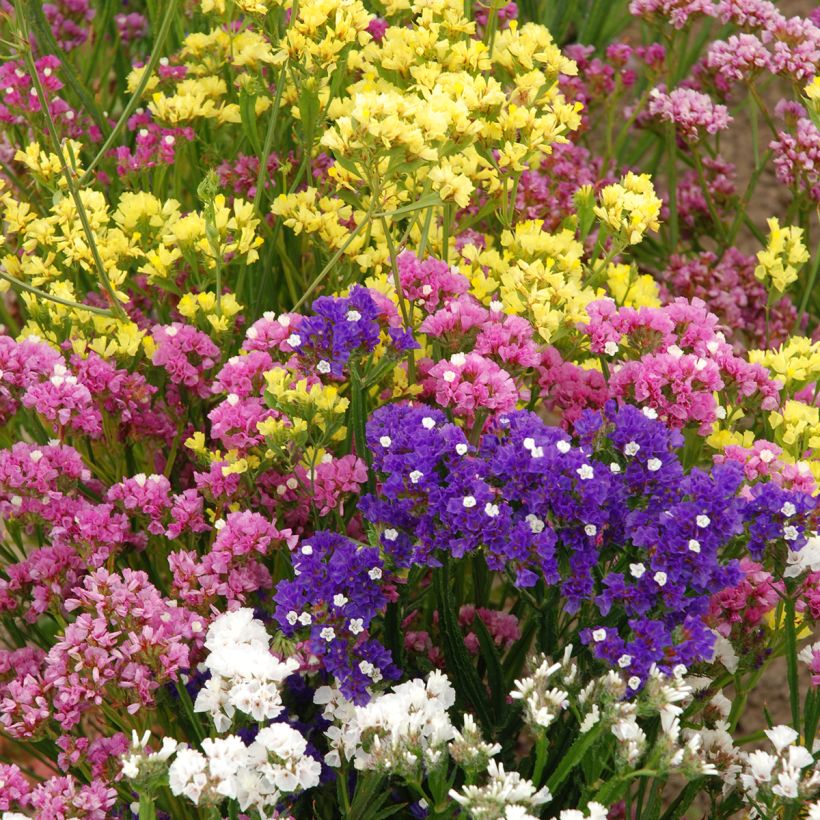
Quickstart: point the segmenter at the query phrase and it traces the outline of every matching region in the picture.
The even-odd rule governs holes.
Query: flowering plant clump
[[[820,17],[788,17],[769,0],[596,0],[550,4],[413,0],[168,0],[164,2],[0,2],[4,55],[0,70],[0,808],[1,819],[425,818],[670,820],[686,816],[820,819],[820,512],[820,290],[817,286],[820,185]],[[730,151],[739,128],[752,136],[749,150]],[[784,703],[766,694],[773,673]]]

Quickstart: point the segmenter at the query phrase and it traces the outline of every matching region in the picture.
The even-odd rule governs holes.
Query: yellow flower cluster
[[[204,215],[195,211],[183,216],[175,199],[162,200],[152,194],[140,191],[124,191],[113,207],[102,192],[84,186],[77,192],[91,235],[87,232],[73,196],[53,183],[62,178],[59,158],[43,150],[35,142],[23,152],[35,177],[55,189],[47,210],[41,213],[30,203],[15,198],[10,191],[0,188],[0,217],[5,225],[0,262],[7,274],[44,291],[59,301],[38,301],[25,295],[30,317],[25,329],[57,344],[70,339],[77,350],[92,349],[105,356],[133,355],[138,351],[142,335],[131,322],[94,313],[75,305],[83,301],[83,293],[76,290],[78,276],[92,282],[98,281],[100,265],[119,299],[126,301],[125,288],[131,273],[146,273],[150,283],[173,286],[183,265],[187,264],[205,288],[217,260],[223,265],[233,261],[252,263],[259,257],[257,249],[263,240],[256,233],[260,220],[254,216],[252,204],[237,197],[229,208],[222,194],[213,200],[213,216],[217,245],[211,244]],[[240,310],[232,296],[223,297],[219,315],[208,316],[211,294],[202,294],[193,310],[200,311],[215,330],[227,330],[228,320]]]
[[[554,342],[559,329],[587,319],[585,307],[599,295],[583,283],[583,247],[568,229],[554,234],[544,231],[541,219],[518,223],[514,230],[502,232],[502,253],[490,249],[483,252],[467,249],[467,256],[495,282],[493,287],[484,286],[474,271],[472,278],[474,295],[486,302],[490,298],[498,298],[506,312],[524,316],[529,319],[544,342]]]
[[[633,265],[624,264],[609,264],[606,273],[607,286],[612,297],[619,306],[634,307],[659,307],[661,303],[657,283],[649,274],[638,274]]]
[[[820,343],[803,336],[793,336],[778,349],[749,351],[749,361],[763,365],[770,371],[773,377],[779,380],[788,394],[792,395],[806,385],[820,380]]]
[[[647,231],[658,231],[662,201],[657,197],[649,175],[629,172],[619,182],[604,187],[600,194],[598,205],[594,209],[594,213],[609,230],[625,245],[632,245],[640,243]]]
[[[809,257],[808,251],[802,241],[803,229],[796,227],[780,227],[779,222],[776,218],[769,218],[769,236],[766,248],[757,253],[758,264],[755,269],[755,277],[765,284],[768,289],[780,293],[784,292],[797,278],[799,270]]]
[[[308,76],[325,76],[331,73],[349,47],[355,44],[363,46],[371,39],[367,29],[372,17],[359,0],[311,0],[296,6],[296,12],[282,42],[279,58],[288,57],[293,64],[298,64]]]
[[[772,412],[769,416],[769,421],[775,433],[776,443],[780,444],[789,455],[795,459],[801,458],[808,449],[816,450],[820,445],[820,408],[793,400],[787,400],[781,410],[783,412]]]
[[[265,398],[269,405],[289,418],[293,430],[300,436],[305,429],[315,447],[324,446],[332,441],[344,438],[346,431],[343,420],[350,401],[339,395],[336,386],[317,383],[309,384],[306,378],[297,379],[287,369],[277,368],[265,373],[266,387]],[[283,435],[285,429],[277,421],[269,420],[260,423],[258,427],[260,433],[275,440]]]
[[[203,319],[206,329],[211,329],[219,333],[226,332],[232,328],[232,318],[242,310],[242,306],[238,302],[233,294],[222,294],[218,303],[215,291],[205,291],[197,293],[187,293],[182,296],[177,306],[178,313],[195,324],[202,324]]]
[[[492,56],[484,43],[474,38],[475,23],[464,17],[463,4],[457,0],[419,0],[410,5],[411,24],[391,25],[380,42],[372,42],[350,54],[349,65],[361,72],[362,79],[349,86],[347,96],[330,101],[327,114],[333,125],[320,140],[337,161],[333,178],[341,188],[356,192],[364,209],[373,198],[382,212],[392,210],[436,192],[443,201],[466,207],[477,188],[492,196],[512,189],[512,181],[533,158],[547,152],[579,124],[579,105],[567,103],[556,89],[558,72],[575,73],[575,65],[561,55],[546,29],[531,24],[500,33]]]

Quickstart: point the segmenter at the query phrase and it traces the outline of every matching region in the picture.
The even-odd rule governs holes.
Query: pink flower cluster
[[[580,328],[589,336],[591,352],[611,356],[620,353],[623,345],[630,358],[611,367],[610,390],[615,398],[649,405],[672,427],[681,427],[690,422],[698,423],[701,433],[706,434],[717,417],[717,406],[713,394],[720,391],[728,404],[742,404],[753,397],[761,408],[771,410],[779,405],[779,384],[770,378],[766,369],[736,356],[717,327],[717,317],[709,312],[702,301],[678,298],[661,308],[619,308],[609,299],[593,302],[586,308],[591,321]]]
[[[775,172],[780,182],[805,194],[814,202],[820,202],[820,132],[811,120],[803,115],[797,120],[794,133],[783,130],[777,132],[776,138],[768,144],[772,151]]]
[[[0,764],[0,809],[7,811],[33,810],[36,817],[58,820],[107,820],[118,796],[116,790],[97,778],[86,784],[81,784],[72,776],[54,776],[32,787],[17,765]]]
[[[737,585],[718,592],[711,598],[708,618],[718,632],[728,638],[736,627],[743,631],[751,630],[759,626],[765,616],[775,608],[784,590],[783,583],[777,581],[759,564],[748,558],[744,558],[739,562],[743,577]]]
[[[719,329],[738,351],[748,347],[759,347],[779,345],[789,337],[797,317],[795,308],[789,296],[784,296],[769,307],[767,320],[766,309],[768,297],[765,288],[755,277],[756,259],[730,247],[720,259],[711,251],[704,251],[694,256],[672,255],[661,280],[661,297],[667,303],[678,297],[705,302],[720,321]]]
[[[725,105],[714,103],[708,95],[689,88],[679,88],[667,93],[663,88],[655,88],[651,93],[647,111],[650,116],[662,122],[673,123],[683,139],[689,142],[696,142],[705,134],[713,135],[728,128],[732,120]]]
[[[808,464],[804,462],[792,463],[781,459],[782,448],[773,443],[760,439],[749,448],[732,445],[726,447],[723,452],[715,455],[714,459],[716,463],[731,461],[742,464],[746,478],[750,483],[767,478],[782,487],[799,491],[813,496],[817,491],[817,485]]]
[[[279,531],[268,519],[258,513],[244,511],[231,513],[215,525],[217,534],[209,551],[201,557],[193,550],[179,550],[170,554],[168,560],[173,576],[173,586],[179,598],[186,606],[204,613],[219,599],[223,599],[229,610],[244,604],[249,594],[258,590],[271,588],[271,576],[262,559],[270,554],[275,541],[289,549],[294,547],[298,539],[288,530]]]
[[[54,0],[43,4],[43,11],[57,43],[63,51],[68,52],[83,45],[88,39],[91,32],[90,24],[95,15],[95,10],[89,0]]]

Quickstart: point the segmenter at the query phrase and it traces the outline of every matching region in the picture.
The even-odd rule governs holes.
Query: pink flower
[[[456,354],[429,367],[422,382],[426,394],[433,397],[443,407],[451,408],[456,415],[464,417],[471,424],[477,414],[482,411],[491,415],[499,414],[513,410],[519,397],[518,391],[510,375],[491,360],[477,353]]]
[[[678,131],[684,139],[690,142],[696,142],[705,134],[713,135],[727,128],[732,121],[726,106],[714,103],[707,95],[688,88],[679,88],[667,93],[661,88],[656,88],[651,92],[648,107],[648,114],[663,122],[674,123]]]
[[[205,372],[213,368],[220,355],[219,349],[206,334],[189,325],[176,322],[166,326],[155,325],[151,333],[156,346],[152,358],[153,364],[164,368],[174,384],[186,386],[204,398],[211,392],[205,379]]]

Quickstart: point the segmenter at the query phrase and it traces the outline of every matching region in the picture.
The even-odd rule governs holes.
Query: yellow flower
[[[757,253],[758,264],[755,269],[755,277],[765,284],[768,289],[782,293],[797,279],[799,270],[809,258],[808,252],[802,241],[803,229],[798,227],[780,227],[778,219],[771,217],[768,221],[769,236],[766,248]]]
[[[661,303],[657,284],[651,276],[645,274],[639,275],[631,265],[621,264],[610,264],[606,270],[607,284],[610,292],[617,303],[622,306],[635,307],[659,307]]]
[[[656,195],[649,174],[637,175],[629,171],[619,182],[607,186],[601,191],[598,204],[594,209],[594,213],[608,229],[626,244],[639,244],[647,231],[659,231],[659,218],[662,202]]]

